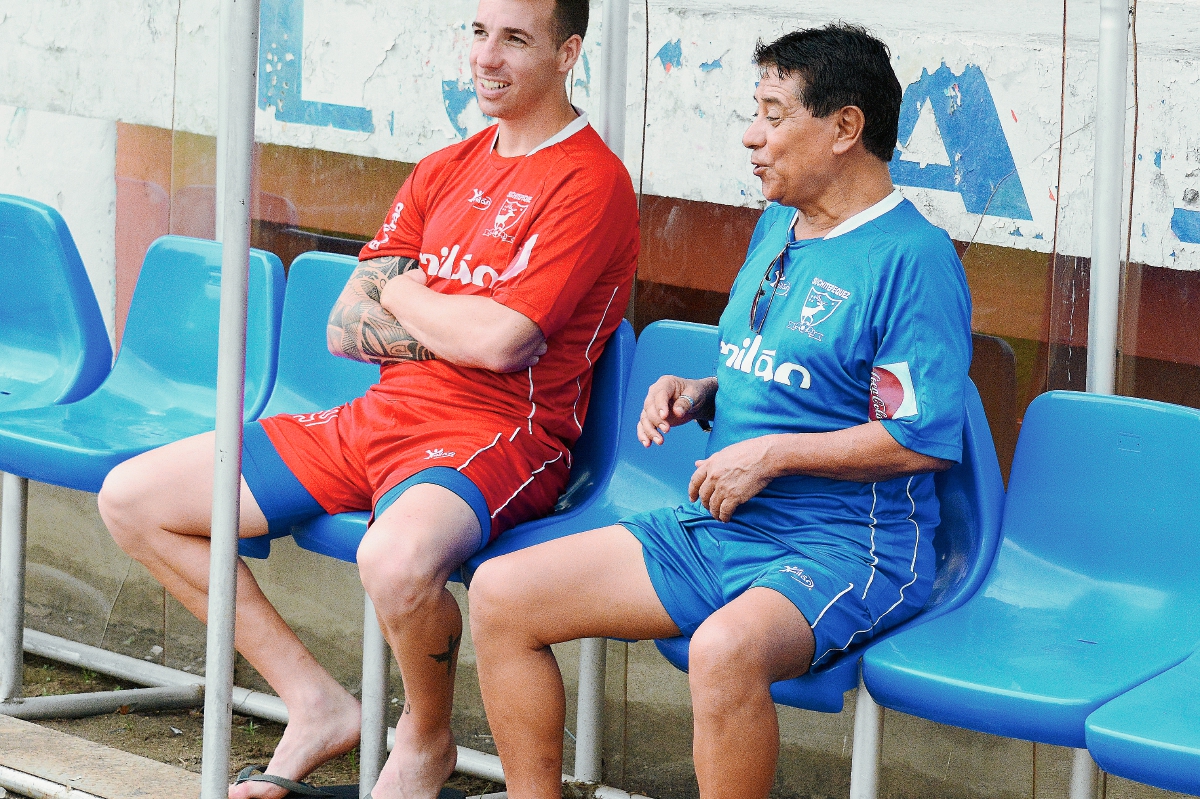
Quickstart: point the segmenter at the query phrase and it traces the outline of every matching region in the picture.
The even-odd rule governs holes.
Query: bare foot
[[[457,749],[450,729],[423,738],[412,729],[413,725],[406,722],[412,717],[402,717],[398,725],[395,745],[371,793],[374,799],[436,799],[443,785],[453,772],[457,758]]]
[[[339,687],[340,693],[321,694],[304,702],[294,702],[295,707],[289,707],[289,722],[265,772],[293,780],[300,780],[324,763],[345,753],[355,746],[359,739],[361,724],[361,708],[359,702]],[[289,792],[285,789],[262,780],[229,786],[228,799],[282,799]]]

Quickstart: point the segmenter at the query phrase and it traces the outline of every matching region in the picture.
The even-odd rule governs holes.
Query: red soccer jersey
[[[639,243],[636,201],[627,170],[582,117],[528,155],[508,159],[494,152],[495,126],[422,159],[400,190],[381,230],[361,251],[360,260],[389,255],[419,259],[429,276],[428,287],[445,294],[483,295],[527,316],[541,329],[549,348],[536,365],[521,372],[502,374],[436,359],[383,366],[380,384],[371,389],[403,402],[407,398],[436,399],[447,418],[468,421],[480,413],[507,418],[536,434],[539,428],[569,447],[581,432],[590,394],[591,368],[624,314],[634,279]]]

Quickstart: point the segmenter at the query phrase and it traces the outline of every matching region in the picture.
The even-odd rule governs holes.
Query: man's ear
[[[583,40],[577,33],[568,38],[558,49],[558,71],[565,75],[574,67],[582,52]]]
[[[833,146],[833,153],[840,155],[846,153],[857,143],[861,141],[865,126],[865,116],[860,108],[856,106],[846,106],[833,113],[833,119],[835,126],[835,138]]]

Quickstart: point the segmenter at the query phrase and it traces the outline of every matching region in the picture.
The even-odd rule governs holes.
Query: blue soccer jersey
[[[721,351],[716,373],[719,384],[709,453],[739,441],[770,434],[836,431],[878,419],[901,445],[928,456],[959,461],[965,412],[964,393],[971,354],[970,299],[962,265],[947,234],[927,221],[911,203],[894,194],[821,238],[795,241],[791,232],[796,210],[772,204],[762,214],[720,322]],[[936,526],[938,513],[931,475],[867,484],[800,475],[779,477],[735,513],[735,520],[772,529],[849,525],[840,533],[858,538],[851,529],[908,518]],[[782,276],[772,284],[777,265],[782,252]]]
[[[904,447],[939,458],[960,460],[966,380],[970,357],[970,301],[962,266],[946,234],[928,223],[912,205],[894,193],[819,239],[794,241],[790,232],[796,210],[775,205],[764,210],[720,324],[721,351],[716,373],[719,383],[709,454],[738,442],[769,434],[835,431],[878,420]],[[637,514],[620,522],[641,542],[648,574],[662,605],[684,634],[691,636],[710,615],[751,588],[769,588],[788,598],[805,617],[814,635],[813,672],[828,668],[847,651],[918,612],[930,593],[935,568],[932,538],[940,516],[931,473],[867,483],[803,476],[778,477],[736,510],[728,524],[714,519],[698,502]]]

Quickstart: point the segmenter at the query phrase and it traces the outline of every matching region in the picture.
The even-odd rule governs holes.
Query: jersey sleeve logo
[[[908,361],[876,366],[872,370],[870,385],[871,408],[869,415],[870,420],[896,419],[917,417],[919,410]]]
[[[484,236],[499,238],[506,243],[510,243],[514,241],[513,231],[532,202],[533,197],[510,191],[504,201],[499,208],[492,228],[483,232]]]
[[[372,250],[377,250],[389,241],[391,232],[395,231],[400,217],[403,212],[405,207],[403,202],[397,202],[388,218],[376,238],[369,242],[367,246]]]

